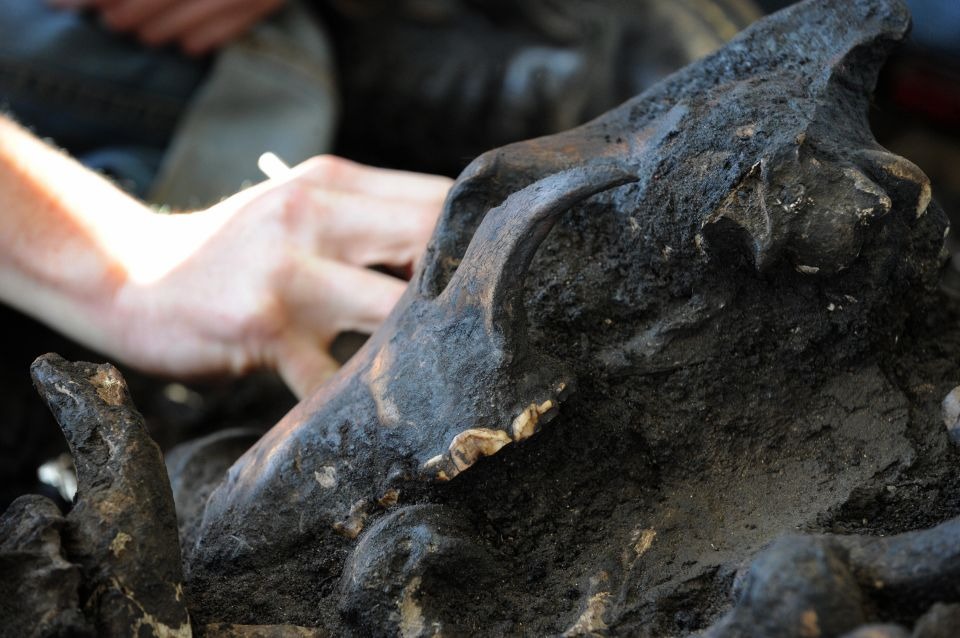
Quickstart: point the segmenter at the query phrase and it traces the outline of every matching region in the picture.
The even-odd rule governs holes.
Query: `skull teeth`
[[[480,458],[494,455],[504,447],[514,442],[519,442],[532,436],[537,430],[537,426],[542,416],[556,408],[556,401],[552,398],[539,403],[532,401],[513,421],[509,431],[489,428],[471,428],[459,433],[451,442],[446,453],[432,457],[423,464],[423,469],[438,480],[444,481],[449,480],[473,466]]]
[[[514,441],[520,441],[526,439],[534,434],[541,416],[553,409],[555,405],[552,400],[547,400],[539,404],[532,403],[514,419],[511,427]]]
[[[449,448],[449,454],[458,473],[472,466],[479,458],[492,455],[513,441],[505,431],[485,428],[473,428],[460,433],[452,441]]]

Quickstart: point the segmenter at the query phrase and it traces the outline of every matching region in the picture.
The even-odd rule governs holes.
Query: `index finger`
[[[442,176],[368,166],[330,155],[322,155],[307,160],[292,168],[292,174],[302,175],[318,188],[367,195],[380,198],[442,203],[453,183],[452,179]]]

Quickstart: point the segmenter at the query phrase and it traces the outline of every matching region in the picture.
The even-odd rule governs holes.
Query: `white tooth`
[[[541,416],[553,408],[554,404],[552,400],[547,400],[539,404],[532,403],[519,414],[514,420],[511,427],[514,441],[521,441],[533,435],[536,426]]]
[[[480,457],[493,455],[506,445],[513,441],[505,431],[486,428],[473,428],[462,432],[455,437],[449,447],[450,457],[457,471],[461,472],[472,466]]]
[[[863,153],[879,167],[894,177],[916,183],[920,190],[916,207],[916,217],[920,218],[925,214],[932,197],[932,192],[929,179],[920,168],[902,156],[883,151],[868,150]]]

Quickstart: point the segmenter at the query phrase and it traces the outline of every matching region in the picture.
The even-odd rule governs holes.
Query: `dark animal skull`
[[[236,463],[208,503],[197,549],[204,562],[259,552],[263,547],[298,546],[304,538],[335,532],[353,539],[380,503],[412,490],[417,479],[451,480],[481,459],[530,437],[558,408],[575,383],[577,371],[565,362],[529,347],[522,281],[537,249],[561,214],[591,197],[600,210],[615,208],[620,216],[656,212],[658,205],[683,199],[687,206],[666,230],[679,234],[677,246],[683,267],[698,271],[721,270],[744,254],[760,272],[785,262],[804,275],[824,277],[844,271],[857,259],[867,237],[894,208],[910,210],[909,225],[926,212],[931,192],[926,177],[909,161],[886,152],[874,142],[865,119],[866,103],[886,43],[903,35],[908,18],[900,6],[880,2],[856,24],[831,24],[825,32],[777,30],[776,19],[739,37],[718,54],[669,78],[646,94],[578,129],[492,151],[472,163],[455,185],[422,271],[383,327],[329,385],[301,404]],[[660,322],[673,325],[715,311],[726,303],[722,299],[707,309],[686,304],[661,310]],[[755,48],[773,31],[781,48],[803,50],[808,58],[789,64]],[[893,203],[888,190],[911,201]]]

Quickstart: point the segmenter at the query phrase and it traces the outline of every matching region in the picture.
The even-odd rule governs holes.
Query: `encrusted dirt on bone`
[[[631,409],[627,400],[609,401],[609,396],[624,396],[636,379],[613,386],[582,384],[577,399],[571,399],[539,447],[504,449],[496,467],[479,466],[450,485],[449,503],[467,503],[490,525],[489,536],[499,541],[520,574],[506,587],[521,590],[531,577],[540,592],[538,609],[524,621],[549,634],[574,626],[595,595],[588,585],[599,569],[607,569],[613,584],[603,622],[625,635],[681,635],[704,626],[728,605],[733,572],[784,531],[837,529],[845,532],[888,533],[921,527],[958,513],[958,487],[948,468],[954,455],[940,441],[936,394],[948,385],[938,381],[917,400],[898,381],[890,382],[891,366],[853,371],[803,392],[811,377],[793,369],[763,376],[745,364],[727,369],[725,380],[692,385],[685,377],[640,383],[649,398],[635,409],[635,423],[599,436],[597,423],[609,423]],[[946,350],[939,358],[919,364],[896,357],[891,365],[911,365],[909,388],[931,383],[941,373],[960,374]],[[940,348],[939,339],[929,337],[903,345],[906,350]],[[944,350],[960,345],[960,334],[954,329]],[[608,396],[607,406],[588,405],[598,396]],[[528,477],[543,472],[551,480],[531,482]],[[740,401],[745,401],[751,418],[744,418]],[[597,437],[583,437],[586,428]],[[555,616],[565,623],[543,620]]]

